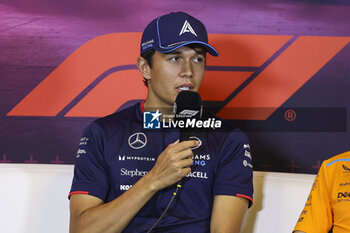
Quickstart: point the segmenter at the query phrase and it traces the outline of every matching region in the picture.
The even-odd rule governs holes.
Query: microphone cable
[[[150,233],[157,225],[165,215],[166,214],[168,210],[175,198],[177,194],[181,187],[181,182],[180,180],[176,186],[176,190],[173,193],[173,195],[167,206],[161,215],[158,219],[147,232],[148,233]]]

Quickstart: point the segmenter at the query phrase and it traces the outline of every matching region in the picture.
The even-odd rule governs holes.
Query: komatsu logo
[[[120,185],[120,189],[121,191],[125,191],[129,190],[132,186],[133,185]]]

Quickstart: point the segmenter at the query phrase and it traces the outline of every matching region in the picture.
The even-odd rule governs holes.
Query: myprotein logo
[[[151,162],[155,162],[156,160],[155,158],[144,156],[132,156],[122,155],[118,155],[118,160],[121,161],[142,161]]]
[[[204,101],[216,101],[219,107],[218,116],[228,119],[259,120],[265,120],[310,79],[341,50],[349,43],[350,37],[293,36],[245,35],[215,34],[210,36],[210,40],[219,51],[225,51],[217,58],[208,57],[207,65],[208,71],[199,91]],[[141,33],[114,33],[101,36],[91,40],[79,48],[63,62],[15,106],[8,112],[6,116],[42,116],[53,117],[57,116],[72,117],[100,117],[114,112],[124,103],[132,99],[143,99],[147,90],[143,85],[135,63],[139,50],[136,45],[140,42]],[[265,111],[254,111],[262,108],[269,108]],[[242,51],[242,44],[245,49],[244,52],[237,53],[236,51]],[[115,54],[123,54],[123,56],[115,56]],[[239,112],[234,110],[239,108]],[[185,29],[189,29],[188,25]]]

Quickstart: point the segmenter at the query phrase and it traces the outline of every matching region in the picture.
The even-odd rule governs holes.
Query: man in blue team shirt
[[[249,145],[245,133],[218,118],[222,123],[219,129],[195,132],[190,138],[195,140],[179,142],[179,129],[165,129],[153,130],[143,129],[143,112],[162,108],[162,115],[171,115],[175,99],[178,93],[184,90],[198,91],[205,72],[206,53],[217,56],[217,51],[208,44],[208,37],[204,24],[182,11],[161,16],[151,22],[144,30],[141,43],[141,54],[136,63],[148,89],[148,95],[145,101],[93,122],[84,132],[79,145],[70,196],[70,232],[91,232],[95,233],[122,232],[147,232],[157,220],[166,208],[180,180],[182,186],[164,217],[158,223],[153,232],[199,232],[239,232],[246,210],[252,203],[252,164]]]

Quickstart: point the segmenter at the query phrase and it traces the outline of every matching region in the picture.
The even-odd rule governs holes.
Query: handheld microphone
[[[174,119],[177,121],[186,121],[194,119],[201,119],[202,115],[202,101],[200,96],[199,93],[192,91],[181,91],[177,96],[174,105],[173,114],[174,112]],[[184,141],[189,140],[190,134],[191,132],[191,128],[180,128],[180,136],[179,140],[180,142]]]
[[[201,119],[202,115],[202,103],[200,95],[196,92],[192,91],[181,91],[177,96],[174,105],[173,112],[175,121],[185,121],[195,119]],[[181,181],[179,181],[174,192],[172,197],[167,206],[159,218],[147,232],[150,233],[156,226],[164,216],[168,210],[170,206],[178,192],[181,187]],[[180,128],[180,133],[179,140],[180,142],[188,140],[190,136],[191,130],[190,128]]]

